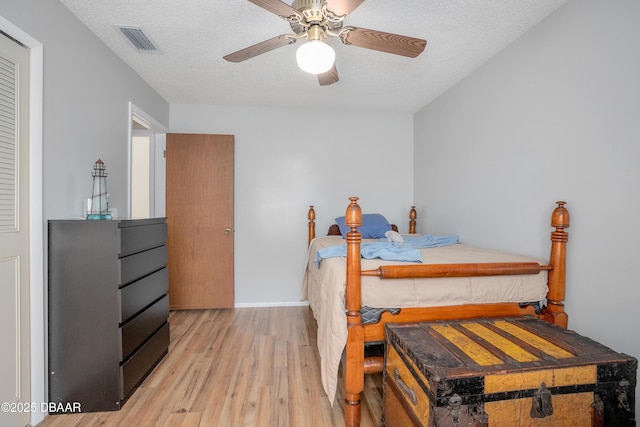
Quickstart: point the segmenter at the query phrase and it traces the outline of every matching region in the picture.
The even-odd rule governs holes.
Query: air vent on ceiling
[[[142,28],[137,27],[123,26],[115,26],[132,44],[139,52],[146,53],[161,53],[157,47],[150,37],[145,34]]]

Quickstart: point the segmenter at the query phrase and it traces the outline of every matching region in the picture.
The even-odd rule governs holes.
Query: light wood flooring
[[[171,344],[168,354],[139,388],[132,395],[120,411],[48,416],[37,427],[73,427],[102,426],[172,427],[301,426],[343,426],[343,392],[341,384],[333,408],[322,388],[318,353],[316,345],[316,324],[308,307],[276,307],[272,308],[242,308],[238,309],[173,311],[170,315]],[[365,392],[362,399],[362,427],[377,427],[382,414],[382,375],[369,375],[365,381]]]

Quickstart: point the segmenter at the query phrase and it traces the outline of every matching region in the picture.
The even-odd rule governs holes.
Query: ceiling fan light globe
[[[335,52],[329,45],[320,40],[311,40],[298,47],[296,54],[297,65],[304,71],[313,74],[320,74],[330,70],[333,66],[335,59]]]

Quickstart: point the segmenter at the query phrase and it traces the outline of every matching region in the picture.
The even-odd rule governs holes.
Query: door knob
[[[230,235],[232,231],[230,228],[226,228],[224,232],[225,232],[225,235]]]

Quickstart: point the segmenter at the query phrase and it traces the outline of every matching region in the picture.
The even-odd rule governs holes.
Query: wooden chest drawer
[[[384,378],[384,421],[387,426],[542,426],[546,427],[587,426],[635,426],[635,395],[637,359],[621,354],[576,333],[530,318],[440,322],[386,326],[386,348]]]
[[[120,265],[120,281],[119,285],[123,286],[162,268],[165,267],[168,259],[168,253],[166,245],[155,248],[124,257],[119,259]]]
[[[145,341],[162,325],[166,322],[169,315],[169,309],[168,296],[166,295],[151,306],[133,318],[128,322],[122,326],[121,331],[122,336],[121,340],[122,344],[122,359],[126,359],[129,355]]]
[[[121,395],[124,400],[142,381],[146,376],[160,361],[167,353],[170,337],[169,324],[165,323],[147,342],[126,360],[122,363],[121,368],[122,388]]]
[[[153,223],[149,220],[143,224],[134,222],[121,224],[120,231],[120,257],[156,247],[164,245],[167,239],[168,233],[167,223],[162,219],[158,219],[156,223]]]
[[[168,292],[168,272],[166,267],[161,269],[124,287],[119,290],[120,298],[120,323],[123,323],[162,296]]]

